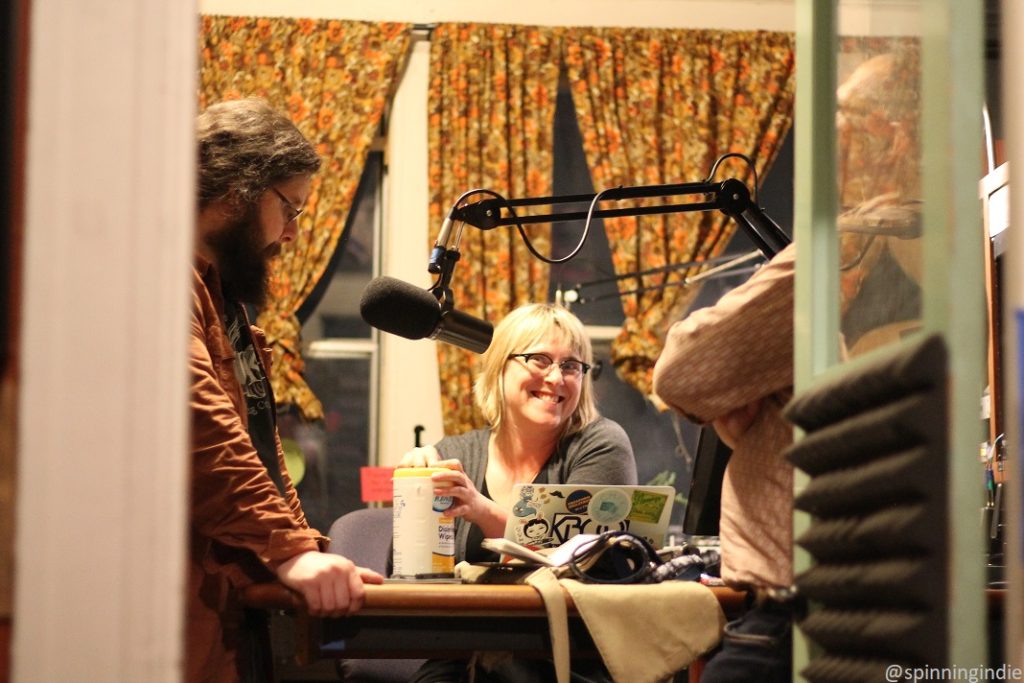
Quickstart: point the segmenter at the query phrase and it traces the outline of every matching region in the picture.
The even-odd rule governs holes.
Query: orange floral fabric
[[[299,220],[297,239],[287,245],[273,263],[269,301],[258,317],[272,349],[274,395],[279,405],[294,404],[306,419],[323,418],[323,408],[304,380],[299,321],[295,314],[323,275],[343,231],[371,145],[410,44],[411,24],[282,18],[203,16],[200,33],[200,109],[219,101],[257,95],[287,113],[316,148],[325,163],[314,179],[309,200]]]
[[[794,37],[786,33],[665,29],[583,28],[566,31],[565,58],[584,145],[595,188],[704,181],[716,159],[726,153],[740,152],[753,160],[759,179],[764,177],[791,125],[795,86]],[[624,273],[715,257],[723,251],[737,224],[718,212],[699,212],[654,217],[605,219],[615,272]],[[626,322],[613,347],[613,361],[621,377],[646,395],[651,395],[653,366],[661,351],[668,326],[680,317],[696,296],[696,288],[674,286],[622,298]],[[620,292],[680,281],[697,273],[697,269],[621,280]],[[749,170],[743,162],[731,158],[719,168],[715,179],[733,177],[752,185]]]
[[[469,188],[486,188],[509,198],[551,195],[554,115],[559,73],[560,29],[486,24],[439,24],[431,37],[429,108],[429,223],[439,228],[452,205]],[[530,255],[514,228],[500,228],[486,232],[466,225],[458,245],[461,255],[451,283],[457,309],[494,323],[518,305],[548,298],[548,265]],[[459,433],[485,424],[474,405],[472,386],[477,355],[447,344],[438,344],[444,428],[447,434]],[[550,252],[549,226],[525,228],[534,246],[542,255]],[[488,197],[476,195],[470,202]]]

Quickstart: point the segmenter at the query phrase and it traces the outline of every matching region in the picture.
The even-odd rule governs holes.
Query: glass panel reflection
[[[899,31],[900,23],[918,25],[906,20],[917,12],[889,18],[884,4],[857,3],[870,14],[859,26],[885,26],[890,35],[856,35],[864,30],[840,36],[838,57],[836,129],[840,266],[840,323],[846,353],[851,358],[901,338],[920,328],[922,252],[921,227],[920,80],[920,39],[908,31]]]

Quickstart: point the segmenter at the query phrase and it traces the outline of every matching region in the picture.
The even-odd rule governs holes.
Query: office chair
[[[721,501],[721,493],[726,466],[731,455],[731,449],[719,439],[717,434],[712,426],[706,425],[700,428],[683,522],[683,533],[701,536],[718,536]]]
[[[386,572],[392,537],[392,508],[359,509],[342,515],[332,525],[328,534],[331,540],[329,551],[347,557],[358,565],[372,569],[386,576]],[[411,678],[425,660],[421,659],[340,659],[336,666],[342,680],[351,683],[403,683]]]

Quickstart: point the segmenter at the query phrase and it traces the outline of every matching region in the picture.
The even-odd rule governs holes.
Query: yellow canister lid
[[[448,468],[440,467],[404,467],[400,468],[395,468],[393,472],[393,478],[408,477],[429,477],[435,473],[448,471]]]

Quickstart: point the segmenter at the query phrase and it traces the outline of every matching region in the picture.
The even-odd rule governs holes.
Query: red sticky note
[[[393,497],[392,475],[394,468],[381,466],[367,466],[360,468],[361,498],[363,503],[378,502],[391,502]]]

